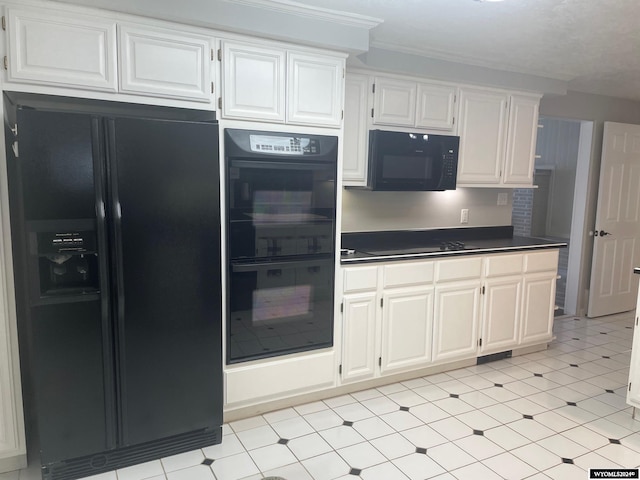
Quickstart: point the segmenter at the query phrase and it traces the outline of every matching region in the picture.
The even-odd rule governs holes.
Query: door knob
[[[610,233],[603,230],[601,230],[598,232],[600,236],[604,236],[611,235]]]

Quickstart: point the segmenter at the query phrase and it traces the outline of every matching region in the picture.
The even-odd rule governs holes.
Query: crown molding
[[[455,54],[434,49],[424,48],[414,48],[389,42],[383,42],[372,40],[369,47],[395,52],[448,62],[455,63],[496,70],[501,70],[519,74],[547,78],[554,80],[567,82],[573,78],[571,75],[547,75],[538,71],[531,70],[520,68],[516,68],[510,65],[499,62],[481,61],[474,57]]]
[[[242,5],[269,10],[278,13],[293,14],[298,16],[327,21],[344,25],[370,29],[382,23],[383,19],[356,14],[349,12],[340,11],[307,5],[290,0],[223,0],[229,3]]]

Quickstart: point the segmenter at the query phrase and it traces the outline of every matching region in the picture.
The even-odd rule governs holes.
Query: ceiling
[[[481,75],[493,74],[493,80],[510,77],[543,79],[561,86],[562,93],[570,90],[640,100],[640,0],[506,0],[499,2],[471,0],[181,0],[57,0],[66,2],[202,25],[216,26],[222,21],[231,31],[252,31],[261,36],[278,36],[286,30],[303,37],[308,32],[316,31],[316,43],[329,43],[339,37],[327,22],[321,29],[306,28],[299,25],[303,17],[316,15],[368,23],[363,31],[364,49],[369,45],[369,54],[383,52],[387,60],[401,57],[413,64],[453,66],[453,71],[465,68],[466,75],[481,83]],[[254,7],[257,14],[249,15],[240,9]],[[351,15],[333,15],[333,11],[346,12]],[[251,16],[255,23],[247,23]],[[551,93],[553,89],[539,89]]]
[[[303,4],[355,13],[380,18],[384,22],[370,30],[370,42],[373,47],[415,54],[426,57],[527,74],[531,74],[566,81],[568,90],[579,91],[640,100],[640,0],[506,0],[499,2],[468,0],[295,0]]]

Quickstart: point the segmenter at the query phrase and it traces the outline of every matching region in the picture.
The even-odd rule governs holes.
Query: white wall
[[[510,189],[460,188],[454,191],[436,192],[376,192],[364,190],[345,188],[343,192],[342,227],[343,232],[460,227],[495,226],[510,225],[512,204]],[[497,195],[501,192],[508,192],[508,200],[507,206],[497,206]],[[463,207],[469,209],[469,224],[460,224],[460,211]]]

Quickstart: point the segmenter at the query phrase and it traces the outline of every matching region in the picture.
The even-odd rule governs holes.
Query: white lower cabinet
[[[490,278],[486,279],[483,288],[483,303],[482,326],[480,349],[482,355],[508,350],[519,342],[520,313],[522,298],[522,275],[504,277]]]
[[[433,312],[433,262],[395,262],[378,266],[356,266],[343,269],[342,341],[341,379],[343,383],[372,378],[385,374],[400,372],[427,366],[431,361],[431,343]]]
[[[382,373],[405,370],[411,367],[417,367],[426,366],[431,360],[431,342],[433,319],[433,285],[405,288],[383,293],[382,338],[380,369]]]
[[[444,284],[437,284],[435,288],[435,307],[433,341],[433,362],[440,362],[446,360],[457,360],[475,356],[477,351],[477,337],[480,306],[480,277],[476,280],[451,282]]]
[[[377,295],[375,291],[362,293],[348,294],[343,297],[343,353],[341,373],[343,381],[362,380],[374,377],[376,372],[376,316],[378,309]]]
[[[384,375],[403,372],[544,343],[551,340],[552,333],[558,249],[534,252],[485,255],[471,255],[434,261],[402,261],[345,267],[343,279],[341,383],[346,383],[370,379]]]
[[[522,343],[534,343],[540,340],[549,340],[552,336],[553,317],[555,308],[555,297],[556,271],[552,271],[525,275],[523,282],[524,299],[522,313],[522,323],[520,341]]]
[[[262,362],[250,362],[226,367],[224,372],[225,392],[225,403],[228,409],[253,405],[268,401],[284,399],[291,396],[335,387],[335,368],[336,362],[334,349],[329,350],[278,357]]]

